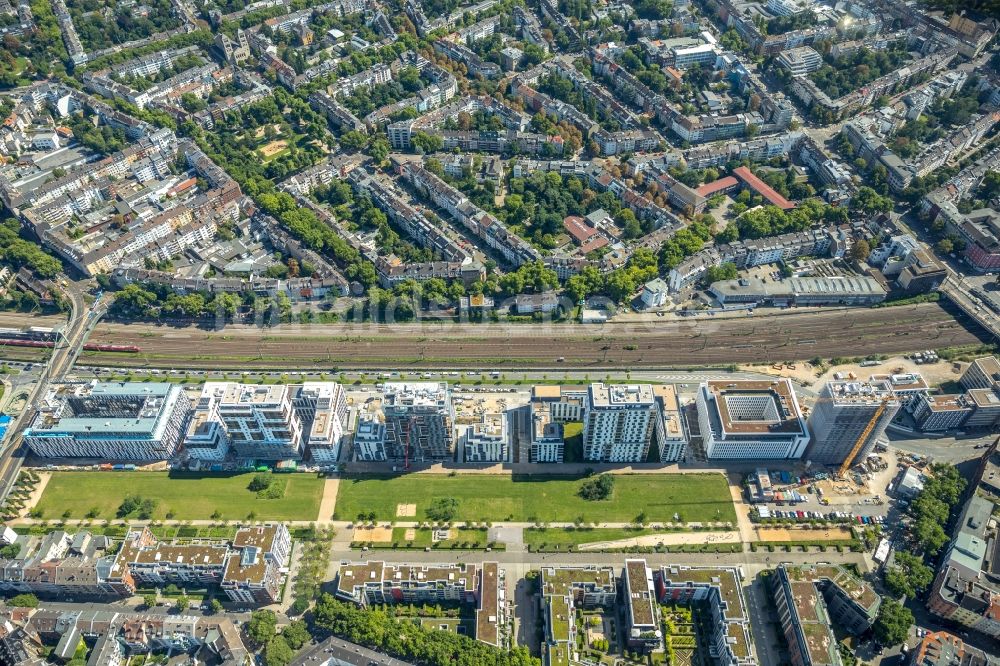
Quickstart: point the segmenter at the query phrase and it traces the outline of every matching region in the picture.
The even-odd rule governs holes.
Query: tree
[[[873,628],[876,638],[883,646],[894,646],[904,642],[908,638],[910,628],[914,621],[912,612],[897,601],[890,599],[884,599],[879,609],[879,613]]]
[[[893,565],[885,573],[885,583],[890,592],[897,596],[913,597],[923,592],[933,582],[933,570],[924,564],[923,559],[905,551],[897,551]]]
[[[951,254],[954,250],[954,245],[953,241],[949,238],[942,238],[934,245],[937,251],[942,254]]]
[[[210,603],[210,609],[213,613],[217,613],[222,612],[223,608],[223,604],[217,599],[213,598]]]
[[[140,507],[142,503],[142,496],[131,494],[125,497],[119,506],[117,513],[118,518],[124,518],[129,516],[136,512]]]
[[[147,608],[151,608],[156,606],[157,600],[157,595],[154,593],[144,594],[142,598],[143,600],[143,605]]]
[[[718,281],[725,280],[731,280],[736,279],[738,272],[735,264],[731,262],[727,262],[717,266],[711,266],[706,270],[704,279],[705,285],[710,285]]]
[[[308,631],[306,623],[300,619],[292,622],[282,630],[281,636],[293,650],[297,650],[310,640],[311,637]]]
[[[37,608],[39,603],[38,598],[33,594],[28,593],[24,594],[19,594],[7,600],[7,605],[11,607],[16,607]]]
[[[362,149],[367,143],[367,137],[360,132],[352,130],[341,135],[339,139],[340,144],[344,149],[352,152]]]
[[[19,544],[13,543],[0,548],[0,559],[11,559],[15,558],[19,555],[21,548]]]
[[[286,666],[290,663],[294,656],[293,650],[282,636],[276,636],[267,643],[264,653],[264,661],[267,666]]]
[[[446,522],[453,520],[457,514],[459,506],[458,499],[450,498],[436,498],[426,510],[426,516],[431,520]]]
[[[849,252],[850,259],[858,263],[866,261],[870,254],[871,249],[868,241],[864,239],[861,239],[853,244]]]
[[[614,484],[614,477],[609,474],[602,474],[596,477],[592,477],[587,479],[582,483],[578,493],[584,500],[594,501],[605,500],[610,498],[613,492]]]
[[[875,190],[870,187],[865,186],[859,188],[857,192],[851,200],[850,207],[853,210],[860,211],[870,215],[888,212],[892,209],[893,204],[891,199],[879,195]]]
[[[264,472],[260,472],[254,475],[248,486],[249,491],[258,492],[269,488],[273,480],[273,474],[269,471]]]
[[[247,625],[247,634],[250,639],[258,645],[266,645],[276,634],[277,617],[273,611],[265,609],[252,611],[251,617]]]
[[[181,612],[185,611],[190,605],[190,599],[185,595],[177,598],[175,605],[178,611]]]

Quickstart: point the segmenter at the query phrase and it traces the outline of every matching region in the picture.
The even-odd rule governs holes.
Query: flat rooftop
[[[895,397],[889,381],[880,380],[872,381],[832,381],[827,384],[833,403],[839,406],[876,406],[885,398],[890,398],[889,404],[899,404]]]
[[[786,379],[771,381],[743,380],[712,380],[702,386],[712,395],[718,419],[725,432],[735,434],[804,434],[806,430],[791,382]]]
[[[647,578],[647,573],[651,574],[644,560],[626,560],[625,567],[627,573],[628,589],[633,625],[648,626],[654,624],[655,620],[653,605],[656,598],[651,586],[651,580]]]
[[[636,407],[652,405],[654,400],[654,396],[651,385],[645,384],[613,385],[608,385],[601,383],[592,383],[590,387],[590,402],[595,408],[629,407]]]

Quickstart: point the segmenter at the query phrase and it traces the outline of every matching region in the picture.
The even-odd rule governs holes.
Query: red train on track
[[[86,343],[83,348],[86,351],[95,351],[118,352],[136,353],[141,351],[141,347],[134,345],[122,345],[108,344]],[[0,338],[0,346],[13,346],[43,348],[51,348],[56,344],[52,341],[39,340],[13,339]]]

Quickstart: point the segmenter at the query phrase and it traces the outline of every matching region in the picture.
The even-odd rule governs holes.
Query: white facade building
[[[61,385],[49,391],[24,434],[24,440],[36,455],[42,457],[95,458],[107,460],[133,460],[152,461],[169,459],[177,454],[191,406],[181,387],[166,383],[95,383]]]
[[[659,460],[664,463],[681,461],[685,456],[689,439],[682,414],[681,407],[674,385],[670,384],[652,386],[652,388],[659,412],[659,417],[656,421],[655,432],[655,441],[659,449]]]
[[[585,460],[605,462],[642,462],[646,459],[659,416],[651,385],[606,385],[602,383],[590,384],[584,403],[583,456]]]
[[[460,425],[459,429],[463,431],[460,436],[459,441],[463,451],[464,462],[471,463],[487,463],[510,462],[510,442],[507,424],[508,418],[506,414],[486,414],[481,423],[470,425]]]
[[[303,422],[306,447],[312,460],[319,463],[335,463],[340,457],[340,448],[348,413],[346,395],[341,385],[334,382],[305,382],[292,403]]]
[[[238,457],[265,460],[302,459],[307,452],[314,461],[322,463],[338,460],[347,414],[346,396],[342,386],[333,382],[307,382],[299,386],[280,385],[270,386],[245,385],[231,382],[207,382],[197,403],[194,416],[188,425],[185,444],[188,457],[208,461],[224,459],[231,447]]]
[[[741,380],[723,380],[704,382],[699,388],[697,399],[698,419],[707,457],[719,459],[797,459],[801,457],[809,441],[809,434],[790,380],[782,379],[771,381]]]

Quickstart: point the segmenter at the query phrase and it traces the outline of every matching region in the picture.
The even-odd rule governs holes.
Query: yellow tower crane
[[[891,394],[884,397],[870,420],[856,441],[852,449],[839,468],[836,475],[838,479],[843,479],[847,471],[852,467],[854,460],[877,425],[885,411],[888,403],[893,397]]]

